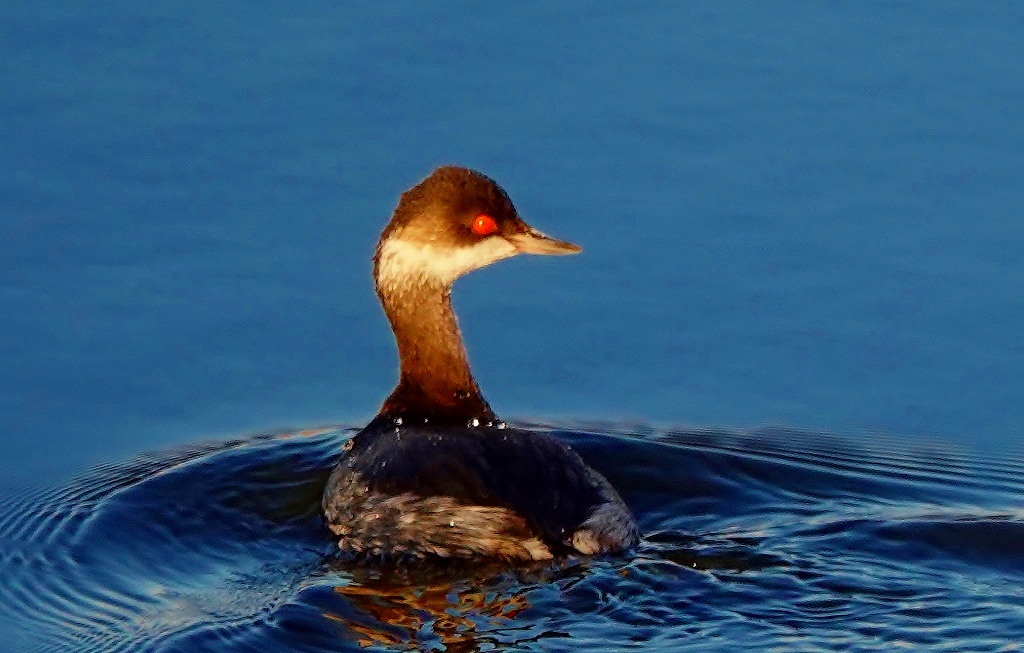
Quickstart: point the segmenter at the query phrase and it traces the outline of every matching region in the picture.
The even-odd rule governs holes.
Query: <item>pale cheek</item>
[[[501,238],[492,237],[480,241],[473,246],[455,249],[444,249],[431,244],[408,243],[401,241],[391,241],[382,246],[379,268],[379,282],[385,285],[398,285],[413,278],[425,276],[449,284],[462,275],[495,262],[515,255],[517,251],[512,244]]]
[[[497,237],[493,237],[480,241],[479,243],[468,250],[470,254],[468,262],[471,266],[469,269],[476,269],[506,258],[509,258],[517,253],[516,247],[503,238]]]

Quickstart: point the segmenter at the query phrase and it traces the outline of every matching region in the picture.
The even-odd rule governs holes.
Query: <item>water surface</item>
[[[450,4],[109,2],[8,0],[0,5],[0,481],[1,648],[16,650],[316,650],[374,644],[559,650],[616,645],[696,648],[1000,650],[1021,639],[1019,472],[1024,416],[1024,164],[1024,7],[1011,2],[841,3]],[[454,295],[475,371],[489,401],[504,419],[562,420],[564,433],[619,484],[647,533],[636,556],[522,570],[438,569],[374,578],[335,563],[315,511],[315,496],[345,429],[304,436],[241,437],[287,425],[364,424],[396,381],[394,345],[369,283],[369,256],[399,194],[442,162],[475,166],[505,184],[523,215],[543,230],[585,246],[577,258],[512,260],[461,280]]]
[[[635,512],[645,536],[637,551],[621,557],[561,560],[511,568],[481,564],[428,564],[397,568],[357,566],[339,557],[318,513],[319,493],[349,429],[331,428],[195,445],[97,468],[65,487],[18,499],[0,514],[1,605],[25,650],[126,651],[332,651],[376,648],[444,650],[604,650],[624,648],[706,650],[1001,650],[1024,637],[1024,514],[1024,461],[981,459],[948,449],[910,450],[892,441],[865,447],[833,436],[795,431],[675,431],[583,425],[553,430],[608,476]]]
[[[1024,165],[1024,10],[1017,3],[803,3],[778,6],[698,2],[571,8],[542,3],[460,8],[428,2],[406,9],[372,2],[325,6],[261,3],[10,1],[0,12],[0,265],[0,413],[11,436],[0,439],[2,486],[71,476],[85,465],[127,458],[140,451],[297,424],[366,422],[395,381],[394,347],[368,280],[371,250],[400,193],[442,162],[475,166],[504,183],[524,215],[542,230],[584,245],[583,255],[558,261],[516,260],[480,272],[458,284],[455,298],[480,384],[501,415],[751,427],[767,424],[856,433],[885,432],[1003,451],[1024,433],[1024,264]]]

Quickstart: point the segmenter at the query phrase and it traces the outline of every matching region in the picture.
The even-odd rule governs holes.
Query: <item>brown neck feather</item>
[[[476,419],[483,424],[496,421],[496,417],[483,397],[472,375],[450,298],[450,286],[420,277],[385,290],[378,284],[377,291],[396,338],[401,365],[399,384],[381,407],[377,420],[402,418],[405,423],[427,423],[445,425],[466,425]]]

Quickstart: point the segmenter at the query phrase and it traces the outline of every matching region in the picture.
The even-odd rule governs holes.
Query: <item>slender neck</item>
[[[382,407],[377,419],[402,419],[411,423],[426,422],[445,425],[466,425],[475,419],[482,423],[494,422],[497,418],[483,398],[470,370],[466,352],[451,304],[449,284],[417,276],[394,283],[384,283],[377,277],[377,292],[396,338],[401,367],[399,383]]]

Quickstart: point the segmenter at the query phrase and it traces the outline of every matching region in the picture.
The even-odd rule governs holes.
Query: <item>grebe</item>
[[[450,299],[452,283],[466,273],[520,253],[552,255],[579,253],[579,246],[548,237],[523,222],[505,191],[489,177],[464,167],[441,167],[403,195],[377,245],[373,268],[376,291],[393,330],[400,358],[400,380],[374,419],[349,442],[326,487],[321,508],[343,552],[380,557],[495,557],[510,560],[543,560],[564,553],[596,554],[626,550],[639,538],[634,519],[613,487],[565,444],[546,434],[505,427],[484,399],[472,375]]]

